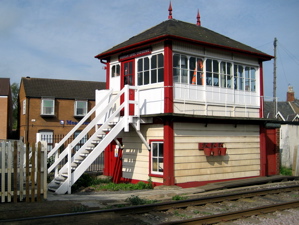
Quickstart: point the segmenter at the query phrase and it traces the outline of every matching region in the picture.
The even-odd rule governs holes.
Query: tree
[[[11,86],[12,97],[13,111],[13,129],[16,129],[18,124],[18,98],[19,88],[19,84],[17,83],[13,83]]]

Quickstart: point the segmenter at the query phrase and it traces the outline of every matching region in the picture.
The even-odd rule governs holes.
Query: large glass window
[[[164,162],[163,156],[164,152],[164,144],[163,142],[155,141],[153,142],[151,142],[151,173],[153,174],[157,174],[161,175],[163,174]]]
[[[242,90],[254,92],[256,91],[256,69],[253,67],[246,66],[240,65],[236,65],[235,63],[234,68],[234,88],[237,90]]]
[[[164,80],[164,59],[163,54],[158,54],[156,55],[152,55],[150,58],[149,56],[138,59],[137,64],[138,85],[144,85],[156,83],[165,81]]]
[[[220,72],[221,80],[221,87],[226,88],[232,88],[233,84],[232,86],[232,64],[227,62],[221,62]]]
[[[85,116],[87,113],[87,101],[80,100],[76,100],[75,103],[74,112],[75,110],[74,115],[77,116]]]
[[[206,84],[210,86],[219,86],[219,67],[218,62],[217,60],[207,59],[206,62]]]
[[[51,98],[42,98],[41,109],[41,115],[54,115],[55,109],[55,100]]]
[[[202,58],[194,57],[189,57],[185,55],[178,54],[174,54],[173,57],[173,74],[174,82],[177,83],[189,84],[198,85],[202,85],[203,83],[203,60]]]

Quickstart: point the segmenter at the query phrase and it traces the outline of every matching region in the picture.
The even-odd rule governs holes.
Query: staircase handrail
[[[48,158],[49,158],[54,154],[55,154],[60,147],[68,140],[68,138],[72,136],[89,117],[95,112],[98,108],[111,94],[113,90],[111,89],[104,97],[104,98],[91,109],[80,121],[63,139],[48,153]]]
[[[48,169],[48,173],[50,173],[53,169],[57,167],[58,165],[64,158],[68,153],[68,148],[69,146],[72,148],[77,145],[82,138],[93,128],[96,124],[111,108],[120,97],[123,93],[128,92],[129,86],[127,85],[107,104],[107,105],[101,112],[101,113],[94,118],[91,123],[88,124],[72,142],[60,153],[58,158],[55,161]],[[103,103],[104,99],[96,105],[98,109],[98,104]],[[106,96],[104,97],[108,97],[110,96]],[[128,100],[127,103],[128,104],[129,104]],[[112,92],[113,91],[109,92],[112,93]],[[61,143],[60,147],[62,145]]]

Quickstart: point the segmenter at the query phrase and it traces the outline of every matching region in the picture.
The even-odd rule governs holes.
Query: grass
[[[291,168],[281,167],[280,169],[280,173],[281,175],[285,175],[292,176],[292,169]]]
[[[185,196],[176,195],[172,197],[172,200],[177,200],[175,201],[181,200],[185,200],[189,198],[186,196]]]
[[[132,195],[132,196],[126,199],[125,202],[127,202],[131,204],[132,205],[137,205],[152,204],[158,202],[157,200],[152,200],[142,199],[137,196]]]
[[[136,184],[126,183],[122,183],[116,184],[112,182],[110,178],[100,179],[93,175],[87,174],[83,174],[78,180],[72,187],[72,193],[74,190],[74,192],[79,190],[83,188],[90,187],[96,191],[118,191],[122,190],[124,191],[137,190],[148,189],[152,189],[153,187],[151,180],[149,179],[147,183],[143,182],[139,182]]]

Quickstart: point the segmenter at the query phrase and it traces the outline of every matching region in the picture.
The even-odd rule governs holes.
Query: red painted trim
[[[105,68],[106,66],[106,89],[110,89],[110,62],[107,62]]]
[[[169,41],[165,41],[164,50],[164,87],[165,85],[164,92],[164,113],[173,113],[173,69],[172,56],[172,43]]]
[[[264,117],[264,91],[264,87],[263,72],[263,63],[261,62],[259,62],[260,70],[260,88],[259,92],[260,90],[259,96],[260,94],[260,104],[259,117],[262,118]]]
[[[260,125],[260,176],[266,176],[266,145],[266,129]]]
[[[173,122],[170,118],[166,118],[164,124],[164,173],[164,177],[163,181],[164,185],[170,186],[175,184],[174,173],[174,135]]]
[[[183,41],[203,46],[202,45],[213,48],[225,50],[231,52],[236,52],[241,54],[252,55],[260,58],[264,60],[270,60],[275,57],[267,54],[257,53],[253,52],[230,47],[214,44],[206,42],[193,40],[191,39],[181,37],[172,35],[161,35],[161,36],[150,39],[130,45],[114,50],[102,53],[95,56],[95,58],[101,59],[109,56],[113,54],[118,54],[127,50],[128,49],[136,48],[147,44],[152,44],[159,41],[168,40],[174,40]]]

